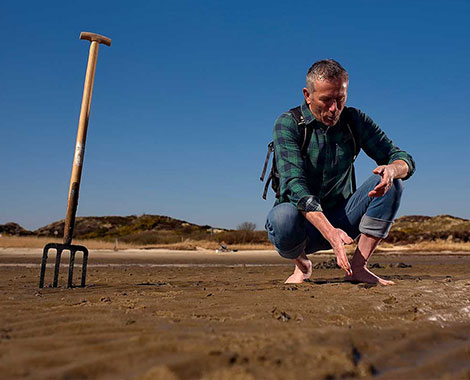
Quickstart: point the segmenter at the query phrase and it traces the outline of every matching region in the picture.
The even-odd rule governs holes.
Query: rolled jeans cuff
[[[289,259],[295,259],[301,255],[305,248],[307,239],[306,239],[293,248],[289,250],[282,250],[277,247],[275,247],[276,251],[283,257]]]
[[[390,221],[372,217],[364,214],[359,225],[359,230],[360,232],[377,238],[384,239],[388,236],[391,228],[393,224],[393,221]]]

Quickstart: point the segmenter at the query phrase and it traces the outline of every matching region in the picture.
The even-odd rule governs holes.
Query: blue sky
[[[280,113],[301,103],[305,72],[317,59],[336,58],[350,73],[348,105],[359,108],[372,117],[396,144],[412,154],[418,164],[415,176],[408,180],[399,215],[421,214],[425,215],[450,214],[470,219],[468,162],[470,131],[467,119],[470,57],[468,19],[470,8],[469,1],[350,1],[318,2],[242,1],[232,2],[210,1],[3,1],[0,6],[0,39],[2,48],[0,67],[0,223],[14,221],[31,230],[64,217],[89,44],[78,39],[81,30],[102,34],[113,39],[111,48],[100,46],[78,210],[78,216],[101,215],[162,214],[200,224],[234,228],[243,221],[254,221],[260,229],[273,202],[272,192],[267,202],[261,199],[263,185],[259,179],[274,121]],[[362,153],[356,164],[358,184],[368,176],[375,164]]]

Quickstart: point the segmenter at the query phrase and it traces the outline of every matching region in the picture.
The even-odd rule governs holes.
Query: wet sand
[[[341,282],[344,274],[338,269],[327,269],[331,254],[310,256],[315,267],[311,282],[298,285],[282,284],[293,269],[273,251],[224,253],[202,252],[136,251],[115,252],[90,251],[86,288],[65,289],[67,267],[61,267],[60,287],[38,289],[40,250],[22,249],[0,249],[0,378],[71,379],[345,379],[365,378],[388,379],[470,379],[470,255],[462,253],[442,254],[400,254],[391,252],[377,255],[371,261],[377,274],[397,282],[393,288]],[[53,268],[48,267],[45,285],[51,284]],[[77,265],[75,282],[79,283],[80,272]]]

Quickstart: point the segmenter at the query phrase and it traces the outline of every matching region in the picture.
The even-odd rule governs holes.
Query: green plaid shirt
[[[395,146],[380,128],[366,114],[355,108],[345,107],[336,126],[328,127],[316,120],[305,101],[301,106],[301,111],[308,129],[313,128],[306,159],[302,158],[300,148],[304,137],[290,112],[283,113],[276,121],[273,130],[276,162],[280,178],[280,197],[276,203],[289,202],[295,205],[300,211],[322,211],[338,205],[352,194],[352,165],[354,153],[354,144],[361,149],[379,165],[385,165],[397,160],[403,160],[408,164],[409,170],[406,180],[415,172],[415,164],[411,155]],[[347,125],[349,125],[355,137],[354,142]]]

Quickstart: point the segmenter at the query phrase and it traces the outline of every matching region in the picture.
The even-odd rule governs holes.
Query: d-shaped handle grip
[[[101,35],[93,33],[87,32],[81,32],[80,37],[80,39],[83,39],[88,40],[92,42],[97,42],[101,44],[104,44],[108,46],[111,46],[111,39]]]

